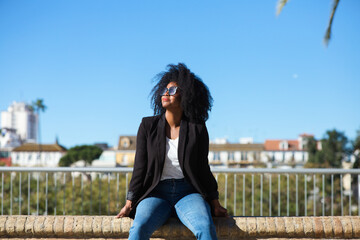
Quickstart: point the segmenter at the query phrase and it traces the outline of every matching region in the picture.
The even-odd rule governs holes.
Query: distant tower
[[[30,105],[23,102],[14,102],[9,106],[7,111],[1,111],[1,128],[14,129],[20,137],[22,141],[29,142],[37,142],[37,138],[38,118],[37,114],[35,113]]]

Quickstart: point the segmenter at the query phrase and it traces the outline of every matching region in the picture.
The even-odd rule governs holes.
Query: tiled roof
[[[312,134],[304,133],[299,135],[302,137],[314,137],[314,135]]]
[[[210,144],[209,147],[209,151],[260,151],[264,150],[264,145],[262,144],[235,144],[227,143],[225,144]]]
[[[287,147],[286,151],[296,151],[300,150],[299,148],[299,144],[298,140],[266,140],[264,145],[266,151],[282,151],[285,149],[280,149],[280,143],[284,141],[286,141],[288,144],[288,149]]]
[[[66,148],[58,144],[42,144],[30,143],[26,143],[22,145],[13,149],[12,151],[15,152],[36,152],[40,151],[45,152],[65,152],[66,150]]]
[[[118,146],[118,150],[136,150],[136,136],[120,136],[119,139]]]

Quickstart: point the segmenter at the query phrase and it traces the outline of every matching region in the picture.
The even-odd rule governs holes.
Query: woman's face
[[[164,95],[162,95],[161,99],[163,108],[168,109],[177,109],[178,107],[179,111],[181,109],[181,105],[180,103],[181,101],[181,97],[179,88],[177,88],[176,92],[174,95],[170,95],[169,92],[169,88],[174,87],[178,87],[177,83],[175,82],[169,82],[167,86],[167,90]]]

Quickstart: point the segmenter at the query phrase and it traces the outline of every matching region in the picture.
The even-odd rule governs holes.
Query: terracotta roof
[[[302,137],[314,137],[314,135],[312,134],[304,133],[299,135]]]
[[[118,146],[118,150],[136,150],[136,136],[120,136],[119,139]]]
[[[235,144],[227,143],[225,144],[210,144],[209,147],[209,151],[260,151],[264,150],[264,145],[262,144]]]
[[[65,152],[66,150],[66,148],[58,144],[39,144],[41,145],[34,143],[26,143],[22,145],[13,149],[12,151],[15,152],[37,152],[41,150],[43,152]]]
[[[266,140],[264,145],[266,151],[299,151],[299,144],[298,140]],[[284,150],[285,149],[280,149],[280,143],[284,141],[286,141],[288,144],[288,149]]]

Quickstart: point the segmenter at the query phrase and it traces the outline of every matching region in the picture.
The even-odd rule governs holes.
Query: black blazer
[[[136,152],[133,172],[128,192],[127,199],[133,201],[133,209],[130,214],[130,218],[134,216],[137,204],[143,199],[156,187],[160,180],[164,165],[166,148],[166,125],[165,114],[156,116],[143,118],[137,134]],[[209,140],[207,129],[205,124],[194,123],[183,118],[180,124],[180,128],[178,148],[178,153],[179,163],[186,180],[191,183],[196,190],[202,195],[205,200],[209,201],[214,199],[218,199],[218,188],[216,180],[210,170],[208,162]]]

